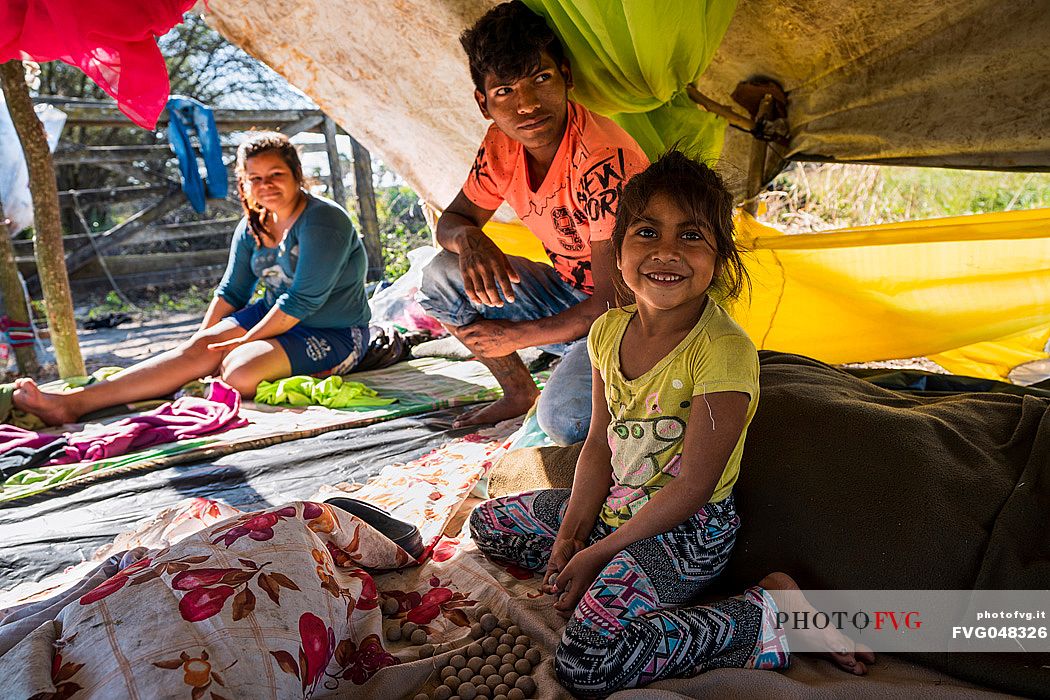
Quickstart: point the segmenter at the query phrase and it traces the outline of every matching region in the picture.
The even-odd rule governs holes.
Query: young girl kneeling
[[[556,672],[564,686],[579,696],[601,696],[666,678],[687,676],[718,667],[779,668],[789,663],[784,633],[775,626],[777,607],[768,590],[788,589],[790,599],[806,605],[791,578],[774,573],[740,596],[707,605],[695,605],[696,598],[726,566],[740,522],[731,492],[738,475],[745,435],[759,400],[759,360],[753,342],[708,293],[731,299],[740,293],[746,274],[733,238],[732,197],[714,171],[672,150],[627,184],[621,197],[613,239],[618,267],[635,304],[608,311],[593,324],[588,341],[593,370],[593,418],[570,489],[541,490],[491,500],[476,508],[470,519],[471,532],[481,550],[495,559],[545,572],[544,591],[558,596],[555,608],[570,619],[556,654]],[[850,672],[865,673],[870,652],[853,653],[848,639],[830,632],[827,640],[836,662]]]

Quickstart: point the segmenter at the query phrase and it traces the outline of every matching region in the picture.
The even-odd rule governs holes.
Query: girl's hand
[[[599,574],[609,562],[610,558],[594,546],[579,550],[557,576],[556,587],[561,594],[553,607],[562,617],[569,618],[583,596],[594,582]]]
[[[585,548],[585,543],[580,539],[558,537],[554,542],[546,571],[541,584],[541,592],[549,594],[557,594],[557,588],[551,581],[552,577],[558,575],[565,567],[577,552]]]

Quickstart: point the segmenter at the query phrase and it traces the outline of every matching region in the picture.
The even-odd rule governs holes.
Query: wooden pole
[[[343,180],[343,174],[336,141],[337,132],[335,122],[329,117],[325,115],[322,127],[330,170],[330,182],[332,199],[342,207],[346,207],[346,195]]]
[[[4,300],[4,310],[10,321],[22,327],[30,325],[30,315],[24,299],[22,287],[19,280],[9,230],[1,201],[0,204],[0,292]],[[20,375],[35,375],[39,368],[33,344],[13,347]]]
[[[351,136],[359,220],[363,235],[363,239],[369,263],[366,279],[371,282],[382,279],[385,267],[383,260],[375,195],[372,182],[372,171],[370,154],[358,141]]]
[[[54,346],[59,375],[63,378],[86,374],[78,340],[69,281],[65,263],[56,179],[44,128],[34,111],[21,61],[12,60],[0,65],[0,78],[11,118],[21,143],[29,174],[29,182],[34,208],[35,253],[52,342]]]
[[[753,136],[749,162],[746,198],[744,208],[746,212],[753,216],[758,212],[758,196],[764,183],[765,173],[765,166],[768,144],[765,140]],[[761,124],[763,120],[767,118],[772,107],[772,95],[766,94],[762,99],[756,114],[756,124]]]

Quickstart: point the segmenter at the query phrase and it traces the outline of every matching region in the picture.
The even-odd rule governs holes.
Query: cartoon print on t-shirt
[[[672,416],[665,416],[658,418],[639,420],[618,420],[611,425],[611,431],[616,440],[611,440],[612,466],[618,482],[622,486],[641,487],[662,471],[658,456],[677,446],[678,442],[684,434],[686,424],[682,419]]]

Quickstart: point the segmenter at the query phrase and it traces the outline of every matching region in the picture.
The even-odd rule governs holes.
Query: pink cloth
[[[120,0],[4,0],[0,5],[0,62],[16,59],[30,59],[41,62],[61,60],[80,69],[116,101],[121,111],[143,128],[153,128],[168,98],[170,88],[165,62],[156,43],[156,37],[163,34],[182,21],[182,15],[195,4],[195,0],[149,0],[143,3]]]
[[[160,444],[190,439],[243,426],[249,422],[239,417],[240,399],[238,392],[220,381],[212,381],[207,399],[195,397],[183,397],[142,414],[126,418],[99,431],[66,434],[68,442],[62,455],[50,461],[50,465],[89,461],[118,456]],[[0,427],[0,452],[19,446],[36,448],[47,444],[62,436],[36,433],[5,425]]]

